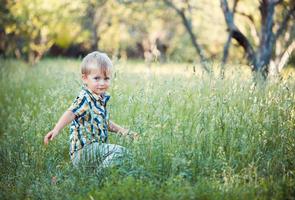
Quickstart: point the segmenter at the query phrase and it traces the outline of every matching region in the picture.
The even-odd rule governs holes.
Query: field
[[[110,135],[110,143],[115,143],[126,147],[133,153],[133,159],[120,168],[111,168],[103,171],[91,168],[73,168],[69,156],[69,131],[66,127],[57,138],[47,146],[43,146],[43,137],[53,127],[60,116],[70,105],[80,90],[81,84],[79,77],[79,60],[47,59],[33,67],[21,62],[10,60],[1,60],[0,99],[0,199],[168,199],[295,199],[295,85],[294,76],[286,77],[280,81],[270,81],[263,85],[254,85],[248,72],[229,70],[227,78],[221,79],[199,73],[194,74],[191,65],[179,64],[164,65],[153,64],[150,70],[142,63],[134,62],[117,62],[110,93],[112,97],[109,104],[109,110],[114,121],[139,133],[141,137],[136,142],[114,135]],[[52,184],[52,177],[56,177],[56,183]]]

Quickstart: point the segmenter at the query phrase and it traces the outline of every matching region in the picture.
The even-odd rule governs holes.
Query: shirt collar
[[[82,88],[93,100],[101,102],[104,105],[106,105],[107,101],[109,100],[110,96],[108,93],[103,93],[100,95],[98,95],[93,92],[85,86],[82,86]]]

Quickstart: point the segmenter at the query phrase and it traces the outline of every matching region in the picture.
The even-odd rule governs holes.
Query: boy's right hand
[[[52,141],[54,137],[58,134],[58,131],[57,131],[53,129],[54,130],[52,130],[46,134],[46,136],[44,138],[44,144],[47,145],[49,141]]]
[[[140,137],[141,136],[137,133],[132,131],[130,136],[132,140],[138,140]]]

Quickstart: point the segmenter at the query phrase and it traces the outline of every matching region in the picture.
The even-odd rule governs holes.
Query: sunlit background
[[[230,47],[226,47],[230,32],[224,17],[221,1],[193,0],[164,0],[160,1],[150,0],[60,0],[1,0],[0,13],[0,49],[1,57],[7,58],[12,57],[25,60],[31,63],[37,63],[41,58],[59,56],[80,58],[91,51],[98,50],[108,53],[113,59],[128,60],[133,59],[144,60],[148,65],[153,62],[183,62],[199,66],[200,61],[235,64],[251,65],[242,46],[233,38],[229,40]],[[275,43],[271,54],[270,65],[279,68],[282,63],[284,67],[294,68],[294,2],[289,0],[280,2],[275,7],[273,18],[273,34],[284,24],[283,31],[279,36]],[[233,19],[236,26],[248,40],[255,52],[259,58],[262,35],[266,34],[263,28],[263,17],[259,10],[261,6],[259,1],[228,1],[228,8],[234,15]],[[201,52],[195,47],[193,39],[198,44]],[[283,20],[289,16],[288,20]],[[225,56],[225,51],[229,52]]]

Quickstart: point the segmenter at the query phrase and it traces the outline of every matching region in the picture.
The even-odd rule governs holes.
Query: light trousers
[[[87,164],[85,165],[93,164],[102,168],[105,168],[114,166],[122,164],[123,160],[127,155],[128,157],[128,153],[127,149],[119,145],[103,143],[99,143],[95,142],[84,146],[81,150],[75,152],[72,158],[72,162],[74,166],[77,166],[81,164]]]

